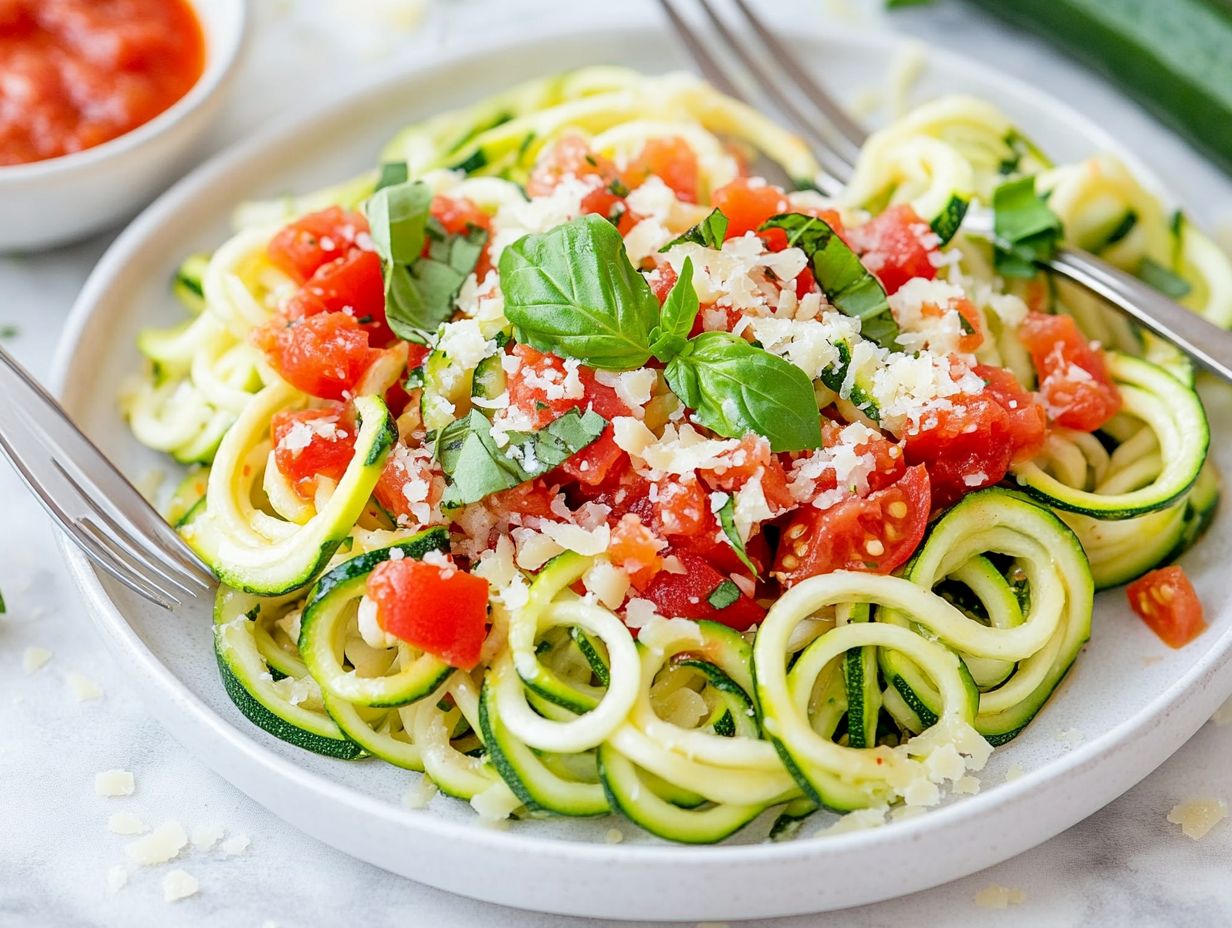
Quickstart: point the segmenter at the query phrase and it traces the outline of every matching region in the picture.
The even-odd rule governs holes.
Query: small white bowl
[[[218,111],[242,49],[248,17],[247,0],[190,0],[205,35],[205,66],[201,77],[185,96],[148,122],[116,138],[89,149],[44,161],[0,167],[0,253],[36,250],[78,240],[135,214],[175,178],[182,175],[196,151],[195,144]]]

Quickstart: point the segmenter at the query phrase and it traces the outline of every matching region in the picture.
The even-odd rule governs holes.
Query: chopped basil
[[[714,249],[720,249],[725,239],[728,226],[728,218],[717,207],[703,220],[659,249],[662,254],[677,245],[691,243]]]
[[[995,190],[993,199],[994,219],[994,253],[996,270],[1002,277],[1031,278],[1038,273],[1038,263],[1051,259],[1063,234],[1062,222],[1048,206],[1044,198],[1036,193],[1034,177],[1028,176],[1002,184]]]
[[[1183,278],[1171,270],[1148,257],[1144,256],[1141,260],[1135,273],[1138,278],[1163,294],[1173,299],[1180,299],[1187,295],[1192,289],[1190,284]]]
[[[380,171],[374,192],[405,183],[409,180],[409,171],[406,162],[388,162],[381,165]]]
[[[1129,235],[1138,222],[1138,214],[1130,208],[1124,215],[1118,223],[1105,238],[1099,250],[1106,248],[1119,242]]]
[[[667,364],[683,350],[700,308],[699,300],[692,282],[693,268],[691,258],[685,258],[680,275],[665,301],[660,314],[660,323],[651,333],[651,353],[660,360]]]
[[[750,571],[754,577],[758,577],[758,569],[756,565],[748,556],[745,544],[735,524],[734,507],[734,497],[728,494],[724,503],[718,510],[717,514],[723,531],[738,558]]]
[[[492,435],[491,422],[476,410],[446,426],[437,436],[435,452],[449,483],[442,499],[443,508],[455,508],[481,500],[491,494],[517,486],[547,472],[596,440],[609,423],[593,411],[580,412],[574,408],[536,432],[510,432],[507,446],[498,448]]]
[[[20,334],[19,328],[14,324],[4,324],[0,326],[0,339],[12,339],[16,337]]]
[[[787,361],[726,332],[706,332],[689,341],[682,352],[666,366],[665,375],[670,388],[693,412],[698,422],[724,437],[739,438],[751,431],[766,437],[775,452],[796,451],[819,447],[821,443],[820,416],[813,385],[804,371]]]
[[[457,295],[468,275],[473,271],[487,239],[486,230],[471,226],[464,234],[450,235],[430,213],[432,193],[424,183],[416,181],[380,188],[367,202],[365,207],[375,248],[381,260],[385,284],[386,317],[391,330],[402,339],[425,344],[438,327],[452,316]]]
[[[790,213],[771,217],[760,228],[782,228],[788,233],[788,245],[801,248],[810,260],[815,278],[830,303],[846,315],[860,319],[862,336],[888,349],[895,350],[899,329],[892,315],[885,290],[879,281],[862,263],[859,257],[823,219],[802,214]]]
[[[610,370],[630,370],[644,366],[650,357],[650,333],[659,315],[658,303],[644,277],[629,263],[622,235],[601,216],[586,215],[541,234],[529,234],[504,250],[500,259],[500,282],[505,304],[505,314],[514,327],[516,338],[538,349],[575,358],[593,367]]]
[[[707,597],[709,604],[716,609],[723,609],[730,606],[741,598],[741,592],[738,586],[730,579],[723,579]]]

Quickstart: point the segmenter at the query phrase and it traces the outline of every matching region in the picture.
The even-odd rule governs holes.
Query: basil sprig
[[[471,226],[465,233],[451,236],[431,214],[432,191],[420,181],[386,184],[404,175],[404,170],[383,170],[379,188],[364,205],[371,234],[384,273],[386,318],[391,329],[401,339],[425,344],[440,325],[451,318],[458,293],[467,277],[474,269],[487,239],[486,230]]]
[[[1036,193],[1034,176],[1028,176],[1001,184],[995,191],[993,198],[994,224],[994,259],[996,272],[1004,277],[1033,278],[1038,272],[1038,264],[1052,257],[1063,234],[1061,219],[1048,207],[1045,198]]]
[[[435,453],[449,482],[440,504],[445,508],[455,508],[481,500],[491,494],[517,486],[547,472],[596,440],[607,426],[607,420],[590,410],[583,413],[574,408],[558,417],[542,429],[534,432],[510,432],[508,446],[498,449],[492,435],[492,424],[482,413],[472,410],[467,417],[451,422],[437,436]]]
[[[740,437],[752,431],[767,438],[776,453],[820,447],[820,416],[811,382],[803,371],[788,362],[727,333],[707,333],[687,339],[700,306],[693,287],[691,262],[685,266],[662,311],[647,281],[629,262],[622,237],[609,221],[589,214],[540,234],[527,235],[501,253],[500,276],[506,316],[513,325],[516,338],[540,350],[577,359],[596,369],[628,370],[644,366],[653,355],[665,364],[668,385],[706,427],[725,437]]]
[[[756,579],[759,575],[757,566],[748,556],[746,546],[735,523],[735,498],[730,494],[725,494],[725,499],[722,505],[718,508],[717,513],[721,527],[739,560],[744,564]]]
[[[675,246],[690,243],[714,249],[720,249],[725,239],[729,221],[725,214],[716,207],[706,218],[659,249],[660,253],[666,252]]]
[[[891,311],[885,290],[875,275],[864,266],[859,257],[825,221],[817,217],[796,213],[775,215],[762,224],[761,229],[780,228],[788,233],[788,247],[799,247],[807,256],[818,284],[832,305],[845,315],[860,319],[862,336],[888,349],[896,350],[899,330]]]

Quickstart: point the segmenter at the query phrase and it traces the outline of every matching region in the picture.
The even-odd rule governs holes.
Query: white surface
[[[196,2],[207,48],[203,74],[186,95],[150,121],[117,138],[90,149],[57,158],[27,164],[0,167],[0,251],[30,250],[75,241],[133,215],[135,208],[156,196],[185,166],[192,163],[200,141],[225,100],[243,43],[247,15],[246,0],[202,0]]]
[[[333,924],[358,911],[423,924],[568,924],[568,920],[518,914],[462,902],[360,865],[293,833],[186,758],[125,691],[124,672],[103,660],[68,587],[44,524],[6,473],[1,487],[11,521],[0,556],[0,586],[8,595],[11,613],[0,627],[0,706],[25,698],[6,713],[5,746],[0,769],[6,787],[2,821],[18,826],[0,830],[0,918],[23,924],[66,922],[108,924],[205,923],[225,914],[231,922],[258,924],[271,917],[286,925]],[[1227,920],[1232,901],[1217,894],[1230,841],[1223,824],[1201,844],[1193,845],[1163,819],[1174,801],[1226,791],[1219,751],[1230,746],[1227,732],[1208,728],[1174,761],[1123,800],[1066,835],[985,875],[914,898],[826,919],[828,924],[882,924],[907,916],[928,924],[946,911],[952,923],[1062,924],[1097,916],[1113,923],[1208,924]],[[901,28],[927,27],[978,58],[1033,62],[1039,83],[1105,118],[1102,123],[1122,138],[1152,140],[1144,155],[1210,223],[1229,198],[1229,187],[1105,88],[1066,82],[1067,67],[1043,71],[1045,56],[1036,48],[980,45],[965,36],[993,36],[995,29],[955,22],[961,8],[946,7],[894,20]],[[188,827],[216,822],[253,835],[253,848],[241,860],[217,861],[218,853],[192,852],[185,865],[202,881],[202,894],[170,911],[163,908],[156,872],[139,872],[113,900],[106,897],[106,869],[121,858],[123,840],[106,833],[106,816],[122,807],[154,823],[176,816]],[[99,248],[95,244],[57,255],[0,264],[0,284],[9,297],[0,319],[23,327],[15,348],[42,374],[53,334],[44,320],[58,319]],[[328,94],[346,67],[339,61],[331,72],[313,59],[313,44],[326,42],[327,29],[260,33],[245,85],[271,87],[271,95],[245,96],[228,129],[231,135],[295,98],[309,95],[312,80]],[[93,773],[118,765],[135,771],[138,783],[133,798],[102,800],[92,794]],[[973,906],[972,895],[993,881],[1025,890],[1026,902],[1010,911],[991,914]],[[495,30],[505,21],[534,22],[532,17],[506,7],[459,3],[448,11]],[[72,668],[101,683],[107,694],[100,703],[74,703],[62,676]],[[46,644],[56,652],[50,664],[27,679],[20,671],[21,652],[29,644]],[[368,52],[369,38],[356,33],[331,36],[332,47]],[[297,79],[262,85],[258,80],[295,58]],[[410,44],[442,38],[439,19]],[[354,71],[383,66],[380,61],[353,65]],[[1184,873],[1184,893],[1173,888]]]

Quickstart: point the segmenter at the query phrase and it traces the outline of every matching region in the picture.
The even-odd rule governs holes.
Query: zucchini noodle
[[[383,167],[322,190],[238,207],[234,237],[183,264],[173,288],[190,316],[178,327],[140,333],[145,369],[126,386],[121,405],[137,440],[192,466],[168,507],[168,518],[222,580],[214,611],[214,649],[225,688],[241,713],[270,736],[339,760],[373,757],[422,776],[487,819],[622,815],[657,837],[684,843],[717,843],[764,817],[774,841],[797,834],[814,813],[855,813],[837,831],[943,803],[1043,709],[1090,637],[1094,592],[1129,582],[1185,553],[1210,522],[1221,492],[1190,360],[1076,288],[1044,277],[1001,279],[991,243],[962,228],[970,204],[990,205],[1002,183],[1030,177],[1072,242],[1127,270],[1187,288],[1183,303],[1219,325],[1232,326],[1232,265],[1210,240],[1106,154],[1057,166],[993,105],[962,95],[927,102],[869,138],[850,185],[833,200],[818,194],[819,167],[797,136],[695,78],[597,66],[529,83],[401,130],[382,151]],[[596,210],[609,220],[549,284],[584,289],[586,249],[619,231],[620,255],[602,259],[598,302],[614,298],[620,260],[638,289],[618,309],[631,319],[655,295],[653,331],[619,334],[639,358],[603,367],[567,353],[525,375],[540,351],[500,277],[526,243]],[[771,429],[723,430],[747,411],[699,376],[690,412],[676,370],[703,352],[685,336],[805,371],[825,438],[770,446]],[[996,378],[1015,382],[1001,420],[1038,411],[1039,439],[992,474],[967,468],[950,498],[938,494],[945,460],[918,455],[920,437],[989,394]],[[1069,315],[1086,342],[1095,341],[1118,404],[1090,431],[1067,426],[1023,322]],[[447,623],[466,608],[466,588],[443,586],[392,624],[384,577],[420,574],[484,584],[487,615],[466,659],[416,636],[415,624]],[[310,388],[271,340],[323,321],[336,327],[300,356],[334,377],[330,352],[351,343],[368,353],[342,389]],[[895,248],[868,243],[879,217],[899,210],[926,259],[890,287]],[[385,310],[368,314],[331,274],[375,273],[379,253]],[[750,175],[769,161],[799,189],[775,193]],[[345,243],[305,222],[324,211],[346,216]],[[842,287],[825,276],[823,249],[852,255]],[[882,302],[868,318],[843,306],[853,296]],[[382,199],[396,216],[378,228],[369,205]],[[768,204],[747,222],[736,194]],[[818,221],[836,233],[805,253]],[[537,312],[561,311],[546,284]],[[680,322],[690,283],[698,312]],[[385,188],[423,183],[401,201]]]

